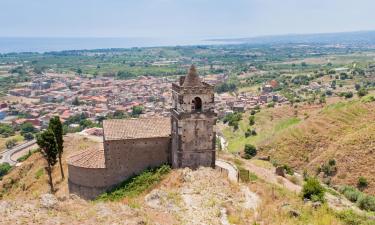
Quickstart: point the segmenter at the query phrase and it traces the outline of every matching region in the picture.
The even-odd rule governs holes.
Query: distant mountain
[[[292,34],[284,35],[264,36],[245,38],[218,39],[211,39],[206,41],[213,41],[230,43],[249,44],[283,44],[294,43],[307,44],[311,43],[330,44],[375,44],[375,31],[360,31],[356,32],[329,33],[309,34]]]

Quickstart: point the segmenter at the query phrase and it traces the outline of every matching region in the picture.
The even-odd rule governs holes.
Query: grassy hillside
[[[309,204],[305,204],[299,195],[281,186],[273,184],[253,174],[250,182],[240,184],[231,182],[217,170],[209,168],[201,168],[197,170],[183,169],[169,171],[168,167],[146,172],[126,182],[117,189],[104,195],[97,201],[84,201],[68,194],[67,179],[61,181],[58,167],[53,172],[57,201],[55,206],[46,209],[41,203],[40,197],[48,192],[47,176],[43,168],[45,164],[40,154],[35,152],[20,165],[16,167],[0,181],[0,206],[7,207],[7,210],[0,210],[0,223],[8,224],[13,223],[23,223],[31,221],[35,224],[45,224],[68,223],[75,220],[77,224],[118,224],[123,223],[125,218],[127,224],[218,224],[222,221],[237,224],[314,224],[318,225],[345,224],[354,224],[345,222],[349,217],[345,214],[337,214],[325,205],[316,209]],[[65,156],[79,150],[98,147],[98,143],[93,142],[88,139],[74,135],[70,135],[65,138]],[[280,117],[274,131],[277,134],[301,123],[300,119],[287,119]],[[254,193],[261,201],[255,201],[248,192]],[[298,216],[291,215],[291,211],[297,212]],[[64,169],[67,173],[66,163],[64,159]],[[271,112],[264,111],[264,116]],[[251,208],[256,206],[256,210]]]
[[[302,109],[299,109],[299,113],[295,114],[295,109],[289,106],[283,106],[275,108],[266,108],[255,114],[255,124],[252,126],[250,126],[249,121],[250,112],[247,112],[242,115],[242,119],[239,123],[239,127],[236,131],[231,127],[220,124],[219,126],[222,126],[222,132],[225,138],[228,142],[228,152],[239,152],[243,150],[246,143],[247,144],[262,145],[262,143],[266,143],[273,139],[274,137],[279,135],[282,131],[299,123],[304,119],[304,112],[313,109],[315,110],[314,107],[310,107]],[[245,132],[249,129],[255,129],[258,135],[253,135],[249,137],[245,137]]]
[[[337,173],[332,176],[332,184],[348,184],[356,186],[359,177],[362,176],[368,180],[369,185],[365,192],[375,194],[375,108],[375,102],[355,100],[347,102],[340,102],[328,105],[321,109],[315,110],[311,110],[311,114],[307,115],[298,123],[288,126],[293,120],[285,120],[286,122],[277,122],[274,126],[274,134],[271,139],[265,140],[258,142],[258,146],[261,150],[260,155],[269,155],[278,162],[287,164],[300,170],[307,169],[310,174],[316,174],[317,169],[321,164],[325,163],[330,159],[336,160],[337,168]]]

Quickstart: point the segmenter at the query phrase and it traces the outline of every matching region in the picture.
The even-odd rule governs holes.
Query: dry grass
[[[45,167],[45,161],[40,153],[35,153],[20,166],[15,168],[0,181],[0,191],[3,199],[10,199],[14,198],[29,199],[37,198],[40,194],[49,192],[47,181],[47,174],[43,172],[43,175],[35,176],[41,173],[39,171]],[[98,143],[93,142],[87,139],[73,135],[65,136],[65,145],[63,159],[63,166],[66,177],[67,175],[67,170],[66,157],[73,152],[89,148],[97,147]],[[56,164],[53,173],[54,183],[57,190],[56,195],[59,196],[67,196],[68,194],[67,179],[62,181],[58,164]]]
[[[23,136],[19,135],[21,134],[16,134],[16,135],[9,137],[6,138],[0,137],[0,152],[6,150],[6,145],[5,145],[8,140],[14,139],[18,142],[16,143],[19,144],[24,140]]]
[[[261,154],[269,155],[278,161],[285,163],[301,170],[307,168],[310,174],[315,174],[317,166],[331,159],[335,159],[337,163],[338,171],[337,175],[332,180],[334,184],[346,184],[355,185],[359,176],[363,176],[367,178],[370,184],[366,192],[375,194],[375,133],[375,103],[369,103],[365,104],[358,101],[342,102],[330,105],[321,110],[293,128],[282,132],[271,141],[263,143]]]
[[[249,188],[260,196],[261,200],[261,204],[257,210],[252,216],[250,221],[244,221],[238,224],[252,224],[255,222],[258,224],[272,224],[276,225],[281,224],[285,225],[308,224],[333,225],[342,224],[339,219],[335,217],[335,214],[324,205],[320,208],[316,209],[312,208],[309,204],[305,204],[298,195],[283,188],[267,183],[262,180],[258,180],[250,184],[249,183]],[[288,213],[292,210],[297,212],[301,215],[295,218]]]

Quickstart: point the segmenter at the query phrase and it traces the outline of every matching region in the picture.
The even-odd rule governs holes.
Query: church
[[[172,84],[172,105],[170,118],[149,118],[110,120],[103,121],[103,148],[82,151],[71,155],[68,159],[68,177],[69,192],[86,199],[93,199],[100,194],[113,188],[123,181],[135,175],[139,174],[146,169],[157,167],[163,164],[169,164],[174,168],[182,168],[187,167],[195,169],[201,166],[208,167],[215,167],[215,137],[214,127],[217,118],[214,109],[214,87],[202,81],[197,73],[196,68],[192,65],[187,75],[180,77],[178,82]]]

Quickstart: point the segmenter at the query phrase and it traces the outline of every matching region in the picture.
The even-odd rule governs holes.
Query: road
[[[35,144],[36,144],[36,140],[32,140],[27,142],[16,146],[10,149],[5,150],[5,151],[0,153],[1,156],[0,163],[2,163],[6,162],[13,166],[14,165],[18,162],[17,161],[13,161],[11,158],[12,155],[29,147]]]

